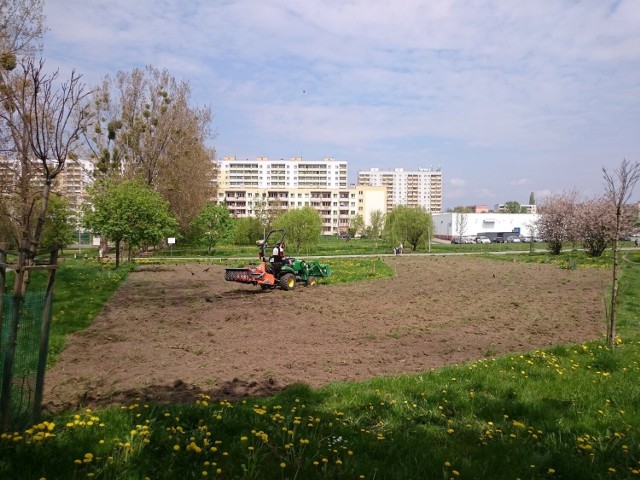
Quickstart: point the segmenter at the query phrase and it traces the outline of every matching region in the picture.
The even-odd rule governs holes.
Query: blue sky
[[[603,194],[602,168],[615,169],[624,158],[640,162],[640,2],[634,0],[604,1],[522,0],[518,1],[374,0],[155,0],[46,0],[47,27],[44,55],[48,66],[65,72],[74,67],[93,86],[105,76],[151,64],[191,83],[193,104],[210,106],[214,114],[213,127],[217,134],[212,143],[219,156],[321,159],[328,156],[348,162],[350,182],[355,182],[358,170],[442,168],[444,206],[494,204],[512,200],[527,204],[531,191],[539,201],[547,194],[575,188],[586,197]],[[640,199],[640,187],[632,199]]]

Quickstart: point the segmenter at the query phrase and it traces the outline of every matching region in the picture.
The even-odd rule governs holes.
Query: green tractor
[[[284,251],[285,245],[284,240],[286,234],[285,230],[273,230],[263,239],[256,242],[260,249],[259,256],[261,263],[257,266],[247,266],[243,268],[227,268],[225,272],[225,280],[258,285],[263,289],[273,289],[279,286],[285,290],[293,290],[299,282],[309,286],[315,286],[318,278],[331,276],[331,270],[329,266],[321,264],[316,261],[309,262],[285,256]]]

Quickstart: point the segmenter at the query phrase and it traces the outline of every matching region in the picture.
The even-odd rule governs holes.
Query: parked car
[[[491,241],[487,236],[479,235],[481,236],[477,236],[475,240],[477,244],[478,243],[491,243]]]
[[[460,238],[461,237],[453,237],[451,240],[451,244],[459,244],[461,243]]]
[[[519,236],[515,235],[511,235],[506,238],[506,242],[511,243],[521,243],[521,240]]]
[[[462,242],[462,243],[467,244],[471,244],[475,243],[475,238],[473,237],[463,237]]]
[[[493,244],[494,243],[504,243],[505,241],[504,237],[500,236],[497,236],[492,239]]]

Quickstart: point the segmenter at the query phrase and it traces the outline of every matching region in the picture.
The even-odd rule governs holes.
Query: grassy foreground
[[[640,478],[640,322],[637,286],[640,281],[640,256],[630,252],[624,265],[619,316],[619,344],[612,350],[599,341],[488,359],[409,376],[373,380],[362,383],[334,384],[318,390],[297,385],[273,397],[252,399],[234,403],[214,401],[204,396],[192,405],[155,405],[139,403],[120,408],[66,413],[49,418],[26,430],[0,436],[0,478],[37,479],[169,479],[173,478],[320,479],[437,479]],[[78,289],[78,276],[60,274],[58,289],[74,293],[62,312],[56,307],[57,323],[64,323],[80,301],[88,310],[80,316],[86,321],[97,311],[88,307],[100,305],[95,289]],[[96,268],[83,271],[82,284],[118,284],[121,278]],[[558,268],[590,268],[590,261],[576,254],[558,259]],[[366,279],[374,272],[370,262],[348,266]],[[546,261],[547,256],[518,255],[509,261]],[[384,274],[384,266],[375,267],[376,276]],[[334,273],[341,267],[333,263]]]

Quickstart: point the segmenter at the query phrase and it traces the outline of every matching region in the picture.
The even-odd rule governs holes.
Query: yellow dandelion
[[[280,467],[284,469],[285,467],[286,469],[286,464],[287,463],[284,462],[280,463]]]

